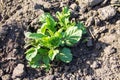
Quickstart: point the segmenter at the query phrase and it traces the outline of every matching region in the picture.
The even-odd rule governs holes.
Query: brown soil
[[[97,2],[91,3],[86,1],[81,6],[81,3],[83,3],[78,0],[25,0],[1,0],[0,3],[0,80],[120,80],[120,1],[118,0],[101,0]],[[68,6],[71,10],[71,18],[72,20],[81,21],[86,25],[88,33],[82,37],[89,40],[85,42],[84,43],[82,39],[78,44],[71,48],[71,49],[73,53],[73,58],[72,62],[68,64],[55,62],[51,63],[54,65],[50,70],[49,72],[46,72],[42,69],[34,69],[29,67],[25,58],[25,53],[24,55],[25,50],[24,47],[25,41],[24,43],[25,38],[24,33],[26,31],[37,29],[38,25],[36,21],[39,15],[43,14],[44,12],[48,12],[52,14],[54,17],[56,11],[61,11],[62,6]],[[108,11],[107,9],[105,14],[98,11],[102,11],[99,9],[106,9],[107,6],[111,6]],[[99,16],[102,14],[102,17]],[[96,0],[92,0],[90,1],[94,1]],[[89,3],[91,4],[86,4]]]

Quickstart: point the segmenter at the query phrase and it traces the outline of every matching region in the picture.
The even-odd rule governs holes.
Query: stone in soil
[[[98,9],[99,17],[101,20],[108,20],[112,18],[116,15],[116,11],[114,7],[110,6],[108,6]]]
[[[115,23],[118,25],[120,25],[120,20],[119,20]]]
[[[2,76],[2,80],[11,80],[10,76],[11,75],[7,74]]]
[[[120,6],[117,10],[120,14]]]
[[[47,11],[51,8],[51,4],[48,2],[43,4],[45,12],[46,11]]]
[[[92,76],[86,76],[86,80],[93,80]]]
[[[101,64],[100,62],[96,61],[95,60],[91,66],[92,68],[96,69],[100,68]]]
[[[92,7],[99,4],[100,3],[104,1],[105,0],[77,0],[79,4],[83,6],[87,6]]]
[[[13,71],[12,78],[21,77],[23,75],[24,71],[24,65],[22,64],[18,64]]]
[[[47,76],[42,80],[54,80],[55,78],[55,76],[53,75],[49,75]]]
[[[70,8],[74,11],[76,11],[78,9],[78,5],[75,3],[74,3],[70,5]]]
[[[83,6],[81,6],[80,9],[80,13],[85,13],[87,9],[87,7]]]
[[[13,79],[16,80],[22,80],[19,78],[15,78],[17,79]]]

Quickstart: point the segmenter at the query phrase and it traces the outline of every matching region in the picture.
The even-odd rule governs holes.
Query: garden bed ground
[[[0,80],[120,80],[120,0],[77,0],[79,1],[71,0],[0,0]],[[39,27],[36,22],[37,19],[39,15],[43,14],[44,12],[48,12],[52,14],[54,17],[56,11],[60,11],[63,6],[69,6],[70,9],[72,13],[71,14],[71,18],[72,20],[81,21],[85,24],[87,28],[88,34],[83,36],[84,39],[84,37],[88,39],[87,42],[82,43],[82,40],[76,45],[73,47],[71,49],[73,53],[73,59],[71,63],[67,64],[59,62],[51,63],[54,65],[50,70],[49,72],[46,72],[42,69],[33,69],[29,67],[25,58],[24,50],[25,52],[24,45],[25,44],[24,39],[25,37],[23,32],[35,29]]]

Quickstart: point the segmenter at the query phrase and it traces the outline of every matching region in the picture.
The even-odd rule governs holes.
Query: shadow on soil
[[[12,72],[15,67],[18,63],[23,63],[24,59],[23,57],[24,57],[23,53],[24,54],[23,44],[24,46],[24,34],[23,34],[24,32],[21,24],[17,22],[12,21],[14,22],[10,24],[6,24],[2,26],[1,25],[0,34],[0,70],[1,68],[3,72],[3,76],[5,74],[12,74]]]

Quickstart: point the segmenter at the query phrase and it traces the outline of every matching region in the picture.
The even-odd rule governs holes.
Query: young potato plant
[[[26,43],[27,46],[29,46],[29,49],[25,52],[26,56],[26,60],[27,59],[30,66],[34,68],[43,67],[49,69],[50,67],[50,62],[54,60],[58,60],[62,61],[66,63],[69,63],[72,59],[72,54],[70,49],[68,48],[78,43],[82,36],[82,34],[86,33],[86,30],[83,24],[79,22],[79,23],[74,22],[70,21],[70,12],[68,8],[66,7],[65,6],[62,10],[62,12],[58,12],[57,11],[56,16],[58,20],[59,21],[55,21],[53,17],[48,13],[46,13],[41,16],[40,16],[39,20],[42,24],[40,28],[35,32],[34,33],[30,32],[26,32],[25,35],[25,37],[29,39]]]

